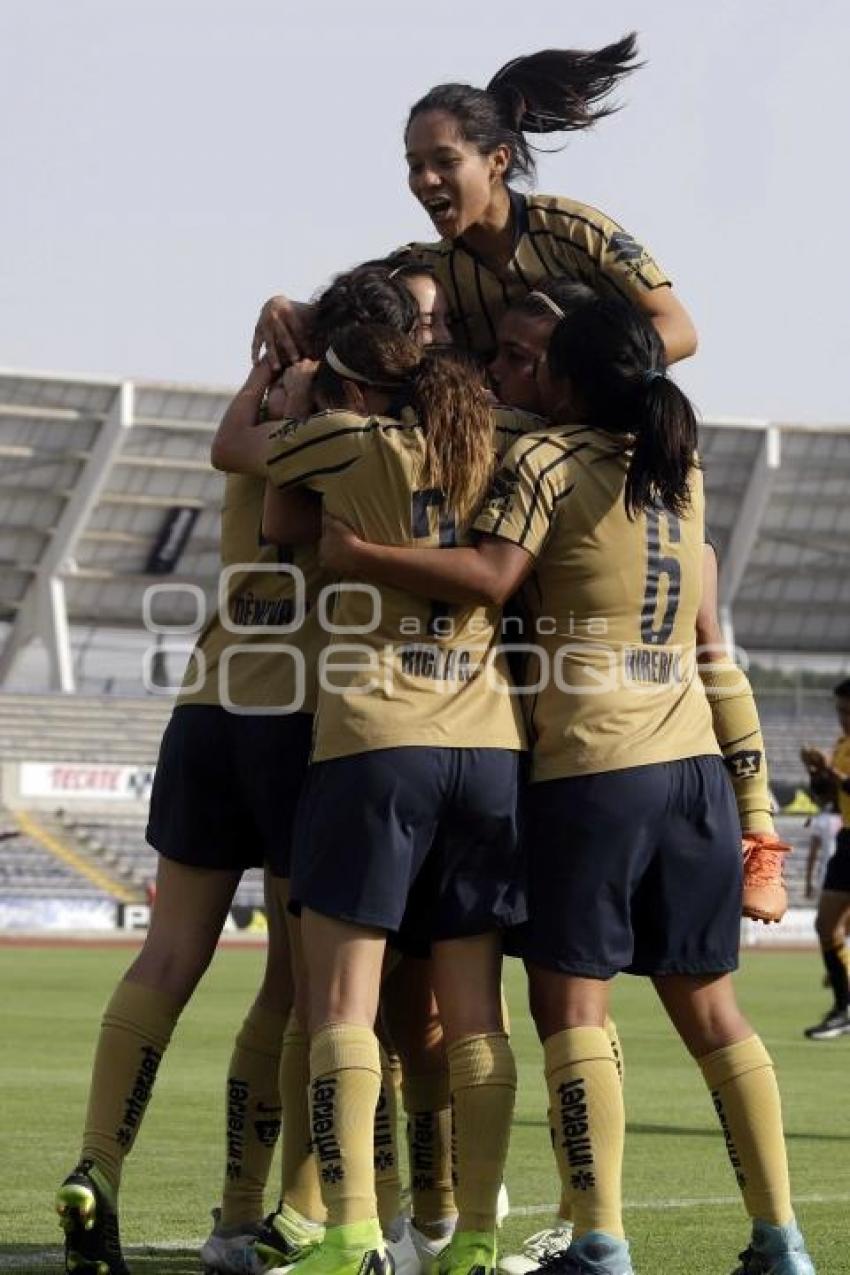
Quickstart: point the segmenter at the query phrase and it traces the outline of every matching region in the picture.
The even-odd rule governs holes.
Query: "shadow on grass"
[[[38,1244],[0,1244],[0,1272],[14,1272],[23,1275],[60,1275],[65,1270],[61,1247],[50,1243]],[[200,1267],[197,1249],[186,1248],[165,1251],[148,1248],[140,1249],[128,1244],[125,1249],[125,1255],[133,1275],[199,1275]]]

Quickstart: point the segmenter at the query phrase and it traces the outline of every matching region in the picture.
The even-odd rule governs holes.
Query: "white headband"
[[[551,297],[541,291],[533,290],[527,294],[529,299],[533,298],[540,301],[560,320],[565,318],[565,313]]]
[[[325,353],[324,358],[329,367],[342,377],[371,387],[397,390],[401,388],[401,382],[395,381],[378,381],[352,369],[341,360],[332,347],[328,347]]]

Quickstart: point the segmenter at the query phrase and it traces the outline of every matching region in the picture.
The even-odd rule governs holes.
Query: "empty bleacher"
[[[832,694],[827,690],[808,690],[804,693],[755,691],[765,741],[771,781],[775,786],[806,787],[806,774],[800,761],[800,749],[804,744],[819,747],[829,755],[836,741],[839,731]]]
[[[31,898],[105,898],[110,897],[81,874],[49,852],[18,828],[10,812],[0,809],[0,891],[7,896]]]
[[[88,809],[57,812],[67,838],[72,838],[76,844],[127,886],[143,894],[156,878],[157,854],[145,841],[146,815],[118,815],[113,810],[93,807]],[[237,891],[235,903],[248,907],[259,907],[263,901],[262,873],[257,869],[245,873]]]
[[[124,764],[153,764],[156,760],[161,736],[172,708],[171,698],[146,697],[86,696],[55,694],[19,694],[3,693],[0,697],[0,760],[9,762],[54,760]]]

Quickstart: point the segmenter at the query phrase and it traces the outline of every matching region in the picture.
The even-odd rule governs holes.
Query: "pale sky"
[[[544,47],[596,47],[636,27],[648,65],[622,87],[623,111],[540,162],[537,189],[601,207],[651,248],[697,321],[702,347],[680,378],[703,412],[803,420],[850,420],[848,381],[848,160],[850,6],[841,0],[612,0],[599,7],[562,0],[431,0],[427,3],[379,0],[62,0],[0,0],[0,243],[0,365],[230,385],[245,374],[253,322],[262,299],[276,290],[304,297],[335,272],[411,238],[433,239],[431,224],[407,191],[401,134],[408,106],[434,83],[455,79],[482,85],[509,58]]]

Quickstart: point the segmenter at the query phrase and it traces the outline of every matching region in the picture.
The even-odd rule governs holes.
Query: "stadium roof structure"
[[[232,392],[204,386],[67,376],[0,370],[0,619],[9,625],[0,654],[0,688],[6,683],[19,653],[36,638],[47,648],[50,687],[69,692],[75,688],[69,641],[69,626],[142,629],[145,591],[157,584],[156,621],[191,628],[200,610],[198,591],[212,599],[218,584],[218,528],[223,478],[209,466],[209,443]],[[818,425],[729,418],[703,421],[700,446],[706,478],[709,530],[721,556],[720,603],[728,633],[744,648],[797,653],[846,654],[850,641],[850,424]]]

